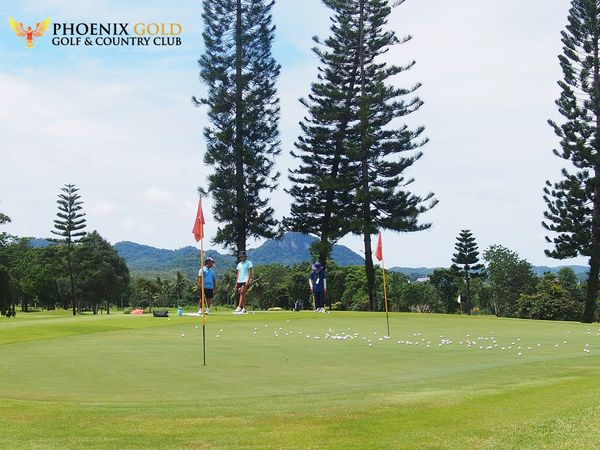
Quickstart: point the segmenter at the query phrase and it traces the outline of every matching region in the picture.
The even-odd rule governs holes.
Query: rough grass
[[[595,448],[599,442],[600,396],[600,341],[598,326],[559,322],[544,322],[475,317],[391,314],[391,339],[384,339],[385,321],[383,314],[359,313],[265,312],[240,316],[217,312],[206,320],[207,366],[202,366],[202,328],[198,317],[151,318],[118,314],[74,317],[65,312],[23,314],[0,322],[0,448],[301,448],[308,449],[331,448],[382,449],[417,448]],[[346,334],[354,339],[331,339]]]

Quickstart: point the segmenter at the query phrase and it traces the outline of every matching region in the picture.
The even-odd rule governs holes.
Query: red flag
[[[377,244],[375,252],[375,256],[379,261],[383,261],[383,257],[382,242],[381,231],[378,236]]]
[[[199,200],[197,213],[193,229],[192,231],[197,242],[204,238],[204,234],[203,227],[205,223],[201,201],[201,197]]]

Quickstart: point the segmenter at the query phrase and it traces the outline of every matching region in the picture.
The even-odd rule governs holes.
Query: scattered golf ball
[[[181,336],[182,337],[186,336],[182,333]]]

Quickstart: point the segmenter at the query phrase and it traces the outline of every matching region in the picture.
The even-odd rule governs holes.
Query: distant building
[[[421,283],[425,282],[429,282],[430,281],[430,277],[428,276],[424,277],[421,277],[416,279],[415,282]]]

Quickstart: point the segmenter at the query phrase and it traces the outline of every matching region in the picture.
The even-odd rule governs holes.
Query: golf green
[[[120,314],[72,317],[65,312],[19,314],[16,318],[0,320],[0,448],[253,448],[300,449],[497,448],[597,448],[600,437],[600,358],[600,332],[598,325],[476,317],[391,313],[388,339],[383,313],[338,312],[319,314],[312,312],[259,312],[236,317],[227,311],[216,311],[206,321],[206,367],[203,363],[202,326],[197,316],[158,318]]]

